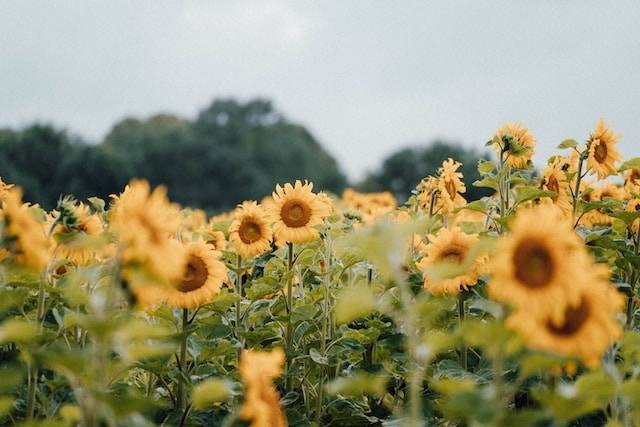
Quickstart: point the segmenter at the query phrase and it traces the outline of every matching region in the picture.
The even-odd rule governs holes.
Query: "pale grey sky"
[[[0,0],[0,126],[21,126],[36,120],[50,121],[88,139],[98,142],[116,121],[128,115],[143,117],[159,112],[171,112],[192,118],[215,97],[270,97],[290,119],[304,123],[338,160],[351,177],[357,178],[377,166],[384,157],[400,147],[441,137],[480,147],[504,121],[521,121],[538,137],[539,164],[564,137],[586,138],[600,116],[624,137],[619,147],[626,156],[640,156],[640,1],[605,1],[372,1],[338,0],[174,1],[88,0],[64,1]]]

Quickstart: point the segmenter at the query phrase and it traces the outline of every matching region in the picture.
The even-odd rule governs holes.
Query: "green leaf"
[[[481,180],[477,180],[471,184],[475,187],[489,188],[493,189],[497,191],[498,189],[498,184],[497,180],[493,178],[486,177]]]
[[[193,406],[197,409],[204,410],[208,409],[212,404],[226,401],[230,396],[230,390],[226,381],[218,378],[210,378],[196,385],[193,390],[192,395]]]
[[[321,365],[327,366],[329,365],[329,361],[327,357],[321,355],[316,349],[312,348],[309,351],[309,355],[314,362]]]
[[[0,343],[4,344],[12,342],[17,343],[27,343],[35,339],[38,333],[37,324],[18,319],[9,319],[0,326]]]
[[[618,170],[621,172],[630,169],[640,169],[640,157],[636,157],[636,158],[631,159],[623,163]]]
[[[328,393],[331,395],[340,395],[352,397],[359,397],[365,395],[381,396],[384,394],[387,381],[386,377],[376,374],[372,374],[361,372],[359,372],[349,377],[340,377],[327,384],[326,388]]]
[[[365,316],[376,310],[376,297],[371,288],[365,285],[359,285],[349,288],[345,288],[340,291],[336,298],[336,303],[334,308],[336,321],[338,324],[347,323],[351,321]]]
[[[534,200],[539,199],[545,197],[551,197],[557,194],[555,192],[549,191],[527,186],[521,186],[514,189],[516,196],[516,204],[522,203],[530,200]]]
[[[496,167],[494,163],[492,161],[482,160],[482,159],[478,161],[478,172],[482,175],[488,174],[492,172]]]
[[[566,139],[560,143],[557,147],[559,149],[572,148],[577,146],[578,144],[578,142],[576,140],[572,139]]]

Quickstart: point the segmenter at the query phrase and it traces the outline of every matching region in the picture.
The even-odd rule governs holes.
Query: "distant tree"
[[[467,148],[461,145],[442,141],[436,141],[428,145],[401,149],[385,159],[379,170],[369,174],[358,186],[362,191],[391,191],[400,202],[404,202],[423,177],[436,174],[443,161],[450,157],[462,163],[460,170],[463,174],[467,190],[464,196],[469,200],[473,200],[488,194],[484,189],[473,187],[472,183],[479,178],[476,167],[479,160],[488,156],[480,153],[475,150]]]

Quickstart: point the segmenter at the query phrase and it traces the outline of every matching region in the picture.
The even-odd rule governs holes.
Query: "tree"
[[[462,163],[461,169],[467,189],[465,196],[468,200],[473,200],[488,194],[485,189],[473,187],[471,183],[480,178],[476,168],[479,159],[487,158],[487,154],[480,154],[476,150],[467,148],[459,144],[454,144],[442,141],[436,141],[428,145],[401,149],[385,159],[380,169],[368,175],[358,186],[362,191],[391,191],[399,201],[405,201],[421,179],[429,175],[437,175],[437,169],[441,166],[443,161],[450,157]]]

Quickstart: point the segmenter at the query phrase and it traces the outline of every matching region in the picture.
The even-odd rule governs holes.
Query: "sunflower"
[[[587,255],[582,245],[582,241],[573,230],[571,222],[563,216],[559,210],[540,205],[533,208],[522,210],[511,225],[511,233],[498,240],[490,268],[492,277],[487,289],[490,295],[496,300],[510,304],[516,307],[525,307],[532,316],[548,315],[555,319],[561,319],[567,304],[577,304],[581,290],[574,282],[585,281],[583,265],[587,263]]]
[[[486,261],[486,256],[475,256],[471,252],[472,248],[478,244],[478,236],[463,233],[459,228],[455,227],[450,229],[443,228],[436,235],[431,237],[425,249],[426,255],[417,265],[424,275],[424,287],[436,295],[451,294],[455,295],[460,293],[461,289],[468,290],[468,287],[475,285]],[[454,268],[458,268],[469,265],[464,271],[452,277],[433,279],[432,274],[435,265],[451,264]],[[468,258],[474,256],[472,260]]]
[[[34,270],[43,270],[49,261],[49,244],[43,224],[36,219],[37,213],[36,208],[22,202],[22,192],[18,187],[7,189],[2,200],[2,217],[5,226],[4,230],[8,244],[9,251],[17,263]]]
[[[625,188],[628,193],[633,197],[634,196],[640,195],[640,169],[630,169],[625,172],[624,176],[625,178]]]
[[[170,236],[178,231],[181,223],[180,214],[177,205],[170,204],[167,198],[165,187],[158,187],[151,193],[148,182],[133,180],[119,197],[113,197],[114,204],[110,212],[110,223],[112,230],[116,232],[123,247],[121,254],[122,260],[126,263],[141,264],[145,266],[148,271],[159,279],[169,281],[180,275],[184,264],[184,253],[180,250],[180,246],[170,243]]]
[[[14,187],[13,184],[6,184],[0,177],[0,203],[7,195],[9,190],[13,187]]]
[[[640,199],[636,198],[635,198],[633,199],[632,199],[627,202],[626,211],[631,212],[636,212],[640,211]],[[640,227],[640,218],[637,218],[632,224],[632,230],[637,233],[638,231],[638,227]]]
[[[284,353],[279,347],[269,352],[263,352],[251,350],[243,351],[240,362],[239,371],[241,379],[245,386],[245,398],[240,414],[240,418],[249,422],[249,427],[287,427],[287,421],[281,409],[279,395],[272,381],[282,374],[285,357]]]
[[[615,147],[621,136],[616,134],[608,128],[603,119],[599,119],[595,131],[590,135],[587,164],[592,174],[596,174],[600,180],[616,173],[615,162],[622,160],[621,156]]]
[[[103,230],[103,224],[98,214],[90,212],[88,206],[81,203],[76,206],[71,207],[69,214],[73,217],[71,221],[58,222],[54,229],[53,235],[59,235],[74,236],[71,238],[63,238],[61,243],[57,249],[58,257],[69,261],[75,264],[85,264],[96,257],[96,247],[86,238],[95,238],[101,235]],[[59,219],[59,215],[51,218],[51,222]]]
[[[433,214],[436,210],[436,207],[441,206],[441,203],[438,190],[438,186],[439,180],[432,176],[428,176],[421,181],[417,188],[418,193],[417,198],[419,208],[423,211],[429,213],[433,205]]]
[[[502,152],[506,154],[506,164],[513,168],[524,168],[534,153],[535,139],[532,133],[526,128],[519,123],[506,123],[496,131],[494,138],[498,140],[499,143],[495,145],[499,158]],[[520,146],[518,150],[514,150],[510,140],[516,143]]]
[[[235,218],[229,229],[229,235],[230,239],[234,244],[235,252],[240,256],[245,259],[254,257],[268,251],[271,247],[272,233],[267,217],[261,206],[254,201],[245,201],[236,209]]]
[[[464,182],[462,181],[463,175],[456,170],[463,165],[450,158],[445,160],[439,170],[438,187],[442,204],[442,208],[445,213],[451,213],[455,208],[463,206],[467,201],[459,194],[465,192],[466,188]]]
[[[208,244],[215,250],[221,252],[227,250],[227,241],[224,232],[217,230],[205,229],[200,232],[203,238],[206,242]]]
[[[321,223],[329,214],[329,210],[326,204],[322,201],[312,192],[313,184],[305,182],[303,185],[298,179],[293,187],[289,182],[282,187],[278,185],[272,195],[274,202],[267,207],[267,213],[273,224],[273,230],[278,246],[283,246],[286,242],[295,243],[303,243],[311,241],[318,237],[320,232],[314,227]]]
[[[609,182],[598,188],[593,189],[591,192],[585,194],[583,198],[586,201],[596,201],[615,200],[622,201],[625,197],[625,193],[623,189]],[[580,223],[590,227],[611,225],[613,221],[612,217],[600,209],[592,209],[584,214],[580,222]]]
[[[154,286],[152,290],[149,286],[141,287],[136,294],[142,305],[153,303],[166,302],[170,307],[187,308],[195,308],[211,302],[219,292],[226,275],[226,267],[219,259],[220,253],[214,250],[202,240],[185,244],[186,260],[182,267],[184,272],[173,281],[173,287],[162,287]]]
[[[372,224],[377,220],[393,210],[398,206],[394,196],[389,192],[365,193],[360,193],[348,187],[342,194],[342,201],[348,208],[356,211],[360,214],[362,223],[366,225]]]
[[[556,193],[554,196],[542,199],[543,203],[549,201],[558,207],[566,214],[572,212],[572,200],[570,186],[562,169],[563,163],[559,161],[555,161],[545,169],[542,174],[542,189]]]
[[[506,322],[507,326],[516,331],[522,336],[530,347],[568,356],[579,357],[587,366],[594,368],[599,365],[603,354],[612,343],[622,335],[622,328],[614,319],[615,313],[621,310],[624,305],[624,297],[610,285],[606,279],[606,267],[595,265],[590,273],[581,277],[585,282],[580,283],[576,282],[575,287],[581,290],[577,300],[572,304],[564,306],[562,315],[559,320],[548,315],[532,316],[530,311],[525,307],[520,308],[510,315]],[[555,304],[552,299],[548,302]]]

